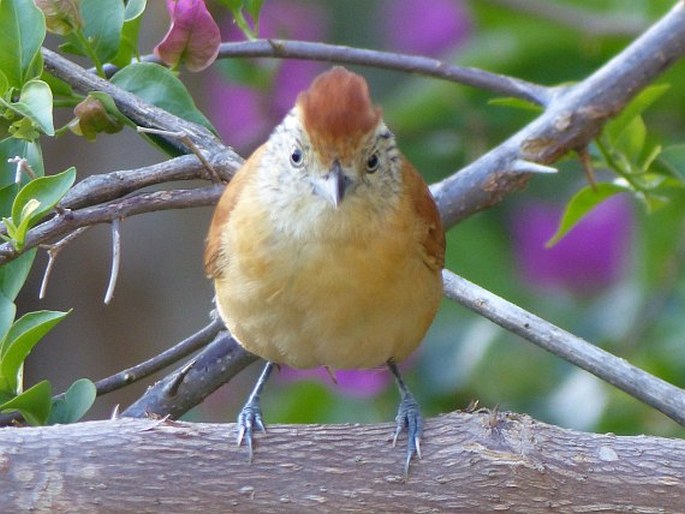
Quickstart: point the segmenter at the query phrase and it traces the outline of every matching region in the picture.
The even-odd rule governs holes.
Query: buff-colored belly
[[[310,241],[304,244],[282,242],[275,246],[247,240],[234,243],[249,245],[238,255],[249,255],[250,259],[229,258],[229,263],[217,287],[217,305],[223,318],[238,341],[249,351],[265,359],[295,367],[329,366],[333,368],[366,368],[381,365],[389,359],[402,361],[419,345],[435,314],[441,297],[440,273],[427,267],[417,251],[413,251],[406,241],[384,241],[362,246],[350,241],[333,245]]]

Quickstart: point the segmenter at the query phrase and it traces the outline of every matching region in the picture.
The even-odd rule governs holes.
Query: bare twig
[[[137,132],[146,133],[164,136],[168,138],[176,138],[183,142],[200,161],[203,165],[210,179],[215,182],[221,182],[220,176],[190,137],[184,132],[163,130],[145,127],[137,127]]]
[[[16,164],[16,169],[14,182],[19,183],[21,179],[21,174],[24,173],[32,180],[38,177],[37,175],[30,165],[27,159],[17,156],[10,158],[6,161],[12,164]]]
[[[43,299],[46,293],[47,287],[54,265],[59,254],[65,246],[91,227],[89,226],[85,226],[77,229],[69,234],[61,240],[51,245],[44,245],[47,251],[48,256],[48,260],[41,284],[39,294],[39,299]]]
[[[419,74],[425,76],[448,80],[493,92],[499,95],[505,95],[523,99],[539,105],[546,105],[553,94],[553,89],[516,78],[493,73],[478,69],[448,64],[439,60],[422,56],[401,54],[313,42],[271,39],[273,40],[256,40],[240,42],[228,42],[221,45],[219,52],[220,58],[237,57],[266,57],[293,58],[351,64]]]
[[[121,251],[121,242],[120,227],[122,218],[115,218],[112,222],[112,261],[110,277],[104,299],[104,303],[108,305],[112,300],[118,277],[120,267]]]
[[[597,183],[594,171],[590,154],[586,145],[577,151],[582,168],[586,178],[593,191],[597,191]]]
[[[144,378],[177,362],[210,343],[220,331],[225,329],[223,322],[217,318],[213,318],[209,324],[191,336],[178,343],[171,348],[141,363],[100,380],[95,383],[98,396],[120,389]]]
[[[171,348],[143,362],[95,382],[97,396],[101,396],[122,388],[145,378],[179,361],[210,343],[225,326],[220,319],[214,316],[209,324],[194,334],[175,345]],[[22,419],[18,412],[6,414],[0,414],[0,426],[5,426]],[[111,418],[116,420],[119,416],[119,409],[117,404]],[[54,396],[53,400],[64,398],[65,392]]]
[[[685,391],[666,382],[589,343],[567,332],[445,269],[443,276],[446,296],[514,333],[550,352],[608,382],[636,398],[657,409],[682,425],[685,425]]]

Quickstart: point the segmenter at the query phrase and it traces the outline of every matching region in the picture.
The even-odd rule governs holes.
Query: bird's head
[[[299,94],[295,107],[275,130],[270,140],[271,149],[279,152],[279,158],[289,171],[288,178],[304,196],[314,197],[322,208],[337,209],[354,198],[363,203],[375,203],[382,198],[391,199],[398,195],[400,176],[400,157],[392,134],[383,123],[381,109],[372,103],[368,86],[364,78],[341,67],[334,67],[316,78],[308,89]]]

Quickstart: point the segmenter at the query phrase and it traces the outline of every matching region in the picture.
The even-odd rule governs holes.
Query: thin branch
[[[205,171],[204,164],[194,155],[184,155],[152,165],[129,170],[123,170],[102,174],[90,175],[75,185],[65,196],[62,203],[66,208],[75,209],[91,206],[122,197],[145,187],[169,182],[190,180],[204,178]],[[221,151],[220,154],[210,156],[209,162],[213,169],[225,180],[229,180],[242,163],[243,159]]]
[[[85,226],[77,229],[69,234],[61,240],[51,245],[45,245],[48,256],[48,260],[41,284],[39,294],[39,299],[45,298],[48,283],[55,263],[57,258],[64,247],[91,227],[89,226]]]
[[[166,130],[142,127],[137,127],[138,132],[158,135],[167,137],[168,138],[176,138],[183,142],[198,159],[202,164],[209,178],[214,182],[221,182],[221,178],[210,162],[206,159],[198,147],[186,133],[182,131],[178,131],[174,132]]]
[[[504,95],[522,99],[540,105],[546,105],[554,94],[555,88],[539,85],[520,79],[475,68],[449,64],[440,60],[422,56],[404,54],[316,42],[274,39],[256,39],[256,40],[222,43],[219,50],[218,58],[270,57],[276,58],[322,61],[333,63],[348,64],[412,73],[458,83]],[[162,63],[156,55],[145,55],[142,59],[149,62]],[[106,70],[108,74],[114,73],[117,68],[111,67]]]
[[[153,128],[175,132],[184,131],[197,147],[211,155],[226,152],[232,153],[237,161],[241,161],[240,157],[222,144],[218,137],[207,128],[176,116],[165,110],[145,102],[135,95],[122,89],[110,82],[99,77],[49,49],[41,48],[45,70],[52,75],[66,82],[76,91],[83,94],[93,91],[102,91],[111,96],[120,112],[139,126]],[[169,144],[185,153],[189,153],[189,149],[180,143],[178,138],[165,138]]]
[[[660,379],[532,314],[445,269],[443,277],[446,298],[456,302],[559,357],[587,371],[658,410],[680,424],[685,426],[685,391]],[[134,417],[144,417],[150,414],[161,416],[171,414],[172,418],[177,418],[198,404],[219,387],[230,380],[246,366],[258,358],[246,352],[234,339],[224,333],[218,339],[200,353],[194,362],[183,368],[183,380],[177,380],[181,370],[174,372],[154,385],[130,407],[124,411],[123,416]],[[173,396],[168,394],[171,383],[175,386]]]
[[[479,69],[448,64],[439,60],[422,56],[401,54],[313,42],[271,39],[239,42],[226,42],[221,45],[219,52],[220,58],[237,57],[262,57],[293,58],[359,65],[390,70],[408,72],[451,81],[490,91],[500,95],[505,95],[523,99],[539,105],[547,105],[553,89],[516,78],[484,71]]]
[[[121,371],[109,377],[100,380],[95,383],[97,395],[101,396],[129,385],[163,369],[204,347],[212,341],[220,331],[225,329],[223,322],[215,317],[209,324],[194,334],[175,345],[171,348],[141,363]]]
[[[111,223],[114,219],[163,210],[189,208],[214,205],[223,191],[223,185],[218,185],[188,190],[184,189],[167,191],[159,191],[142,193],[91,207],[71,211],[64,215],[57,216],[39,225],[28,232],[23,251],[62,237],[80,227],[104,223]],[[2,243],[0,247],[0,265],[14,259],[20,255],[9,243]]]
[[[18,184],[21,180],[21,174],[24,173],[32,180],[38,177],[37,175],[31,166],[26,158],[17,156],[10,158],[6,161],[12,164],[16,164],[16,169],[14,182]]]
[[[165,351],[143,362],[95,382],[96,393],[98,397],[123,388],[143,379],[181,360],[206,346],[214,339],[221,330],[226,330],[223,322],[214,316],[209,324],[197,332]],[[23,419],[17,411],[4,414],[0,414],[0,427],[10,425]],[[64,399],[65,393],[54,395],[53,400]],[[112,419],[118,418],[118,404]]]
[[[680,424],[685,426],[685,391],[656,377],[601,349],[565,331],[453,273],[444,269],[443,276],[446,297],[460,304],[544,349],[589,372],[660,411]]]
[[[104,302],[107,306],[112,300],[118,277],[120,267],[121,253],[121,242],[120,227],[122,218],[115,218],[112,222],[112,261],[110,277],[104,299]]]
[[[500,5],[520,13],[524,13],[552,21],[558,24],[589,35],[598,36],[626,36],[633,37],[641,33],[647,26],[645,17],[630,13],[617,13],[613,12],[609,14],[596,10],[587,9],[566,3],[554,2],[547,0],[487,0],[491,3]]]

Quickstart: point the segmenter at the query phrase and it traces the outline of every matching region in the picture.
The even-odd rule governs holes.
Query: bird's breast
[[[396,219],[356,226],[354,220],[333,218],[344,213],[331,212],[331,219],[316,221],[329,224],[286,231],[274,224],[266,209],[261,216],[234,213],[225,235],[229,258],[223,277],[216,281],[217,305],[230,330],[246,349],[266,359],[296,367],[329,366],[335,368],[361,368],[378,366],[390,359],[402,360],[418,346],[435,314],[441,295],[440,273],[428,268],[422,260],[418,242],[411,228]]]

